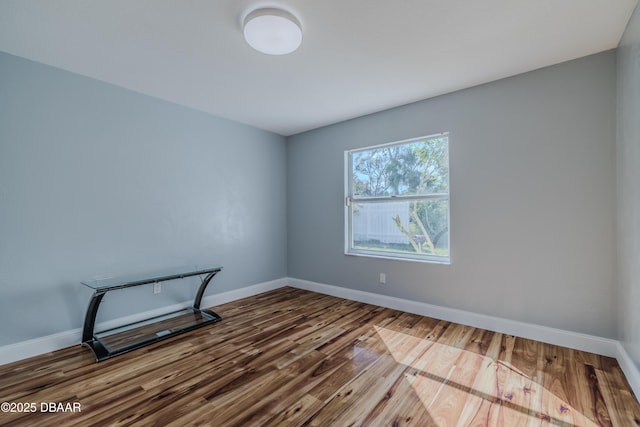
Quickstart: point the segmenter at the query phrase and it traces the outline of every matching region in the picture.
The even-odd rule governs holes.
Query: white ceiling
[[[291,134],[506,77],[616,47],[638,0],[277,0],[273,2],[247,0],[0,0],[0,50],[283,135]],[[298,16],[304,31],[301,49],[287,56],[269,56],[256,52],[243,42],[240,19],[257,6],[283,7]]]

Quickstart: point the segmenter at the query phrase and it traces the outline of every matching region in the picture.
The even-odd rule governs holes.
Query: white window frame
[[[345,200],[345,254],[349,255],[388,259],[414,261],[441,264],[451,264],[451,248],[450,244],[451,228],[451,206],[450,195],[451,191],[450,174],[451,169],[450,148],[451,139],[449,131],[435,134],[355,149],[345,151]],[[435,193],[420,195],[405,195],[374,197],[364,197],[352,195],[353,167],[352,158],[354,153],[392,146],[402,145],[447,136],[447,147],[449,155],[449,170],[448,193]],[[424,200],[447,200],[448,206],[447,224],[448,228],[447,237],[448,256],[429,254],[408,253],[379,250],[370,250],[353,247],[353,231],[352,202],[367,202],[386,201],[390,202]]]

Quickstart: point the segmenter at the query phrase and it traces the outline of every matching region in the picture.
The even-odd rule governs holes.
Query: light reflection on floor
[[[483,425],[526,426],[554,425],[596,427],[598,425],[565,402],[553,389],[561,386],[555,381],[549,390],[506,361],[497,361],[490,357],[382,327],[375,326],[376,331],[395,361],[408,367],[405,377],[429,414],[438,424],[449,425],[457,418],[457,426],[465,426],[479,423]],[[501,339],[501,334],[494,334],[494,339]]]

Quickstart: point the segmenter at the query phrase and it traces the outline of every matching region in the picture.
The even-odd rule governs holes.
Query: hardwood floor
[[[0,402],[19,404],[36,403],[36,413],[0,413],[0,425],[40,426],[137,425],[287,426],[292,425],[327,426],[369,425],[464,426],[640,426],[640,406],[614,359],[402,312],[291,288],[281,289],[212,308],[224,318],[218,323],[97,364],[88,348],[76,346],[0,367]],[[48,402],[59,403],[69,412],[43,412]],[[81,411],[72,411],[75,402]]]

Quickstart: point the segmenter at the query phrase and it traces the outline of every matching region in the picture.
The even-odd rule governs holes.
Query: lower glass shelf
[[[119,354],[125,353],[164,339],[220,321],[221,317],[209,310],[202,310],[191,308],[185,309],[152,318],[142,321],[103,331],[94,334],[93,340],[85,343],[93,350],[98,361],[104,360]]]

